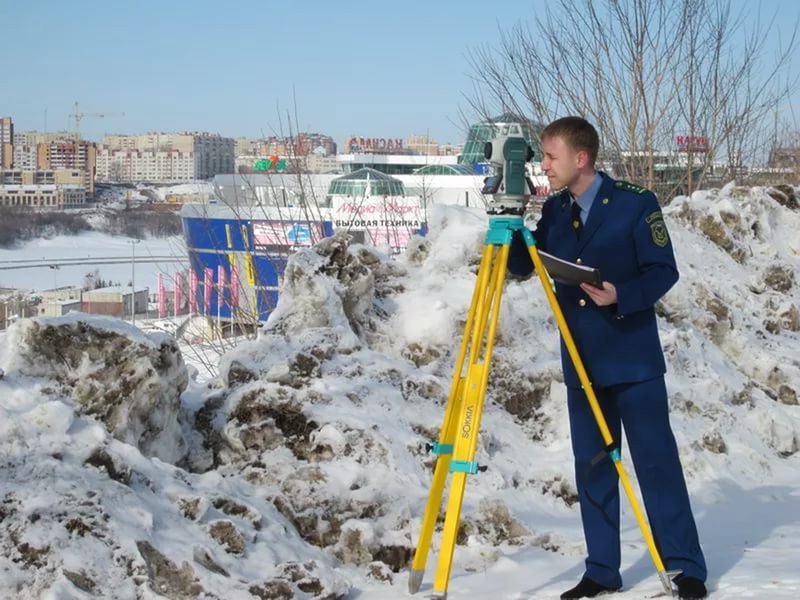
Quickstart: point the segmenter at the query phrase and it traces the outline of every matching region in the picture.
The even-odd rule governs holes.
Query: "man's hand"
[[[599,306],[608,306],[617,303],[617,292],[614,285],[604,280],[602,290],[592,285],[585,283],[580,285],[581,289]]]

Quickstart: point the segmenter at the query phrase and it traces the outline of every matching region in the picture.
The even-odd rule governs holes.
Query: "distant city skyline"
[[[12,116],[16,131],[45,130],[75,130],[70,114],[76,100],[84,113],[126,113],[122,116],[83,118],[80,131],[84,138],[99,141],[105,134],[126,133],[205,131],[235,138],[286,135],[290,112],[292,129],[328,134],[340,145],[348,135],[406,139],[412,135],[429,135],[441,144],[463,144],[467,131],[460,114],[477,121],[465,98],[473,91],[468,54],[482,45],[496,47],[501,33],[520,22],[532,24],[548,3],[538,0],[520,3],[509,0],[486,1],[381,3],[364,1],[275,3],[240,0],[224,7],[206,0],[197,1],[114,3],[87,0],[77,3],[42,0],[0,3],[0,55],[5,58],[0,81],[0,116]],[[754,15],[760,12],[762,23],[777,15],[770,49],[787,36],[800,11],[792,0],[763,0],[757,4],[733,0],[735,12],[745,7]]]

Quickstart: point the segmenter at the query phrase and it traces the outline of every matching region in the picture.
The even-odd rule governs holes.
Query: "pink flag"
[[[213,284],[213,269],[208,267],[204,269],[204,314],[208,315],[211,311],[211,295]]]
[[[176,316],[180,314],[182,302],[182,274],[180,271],[176,271],[173,276],[174,284],[174,313]]]
[[[220,308],[220,307],[224,305],[224,298],[226,282],[226,272],[223,266],[218,264],[217,277],[218,284],[217,297],[217,301],[218,313]]]
[[[163,273],[159,272],[157,276],[158,305],[158,310],[159,318],[164,318],[166,315],[166,304],[167,300]]]
[[[240,285],[238,273],[238,268],[235,264],[231,266],[230,298],[231,306],[233,307],[237,307],[239,302],[239,285]]]
[[[197,313],[197,297],[198,279],[196,271],[194,269],[190,269],[190,274],[189,305],[190,313],[195,314]]]

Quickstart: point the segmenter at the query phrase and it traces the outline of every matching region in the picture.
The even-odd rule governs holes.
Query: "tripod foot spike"
[[[409,574],[408,587],[409,593],[414,594],[420,589],[421,585],[424,575],[424,569],[412,569]]]
[[[672,583],[672,579],[678,575],[679,575],[683,572],[680,570],[668,571],[658,571],[659,578],[666,594],[671,597],[674,597],[674,589]]]

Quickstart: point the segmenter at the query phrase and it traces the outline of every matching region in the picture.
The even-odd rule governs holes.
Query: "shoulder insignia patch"
[[[659,210],[652,212],[651,214],[646,217],[646,222],[649,224],[657,220],[663,220],[663,216],[661,211]]]
[[[669,242],[669,235],[665,224],[659,210],[658,213],[658,217],[651,221],[649,219],[657,213],[652,213],[647,219],[650,224],[651,234],[653,242],[658,246],[664,248]]]
[[[648,192],[649,191],[645,188],[637,185],[626,181],[619,180],[615,182],[615,188],[620,189],[630,192],[641,194]]]

